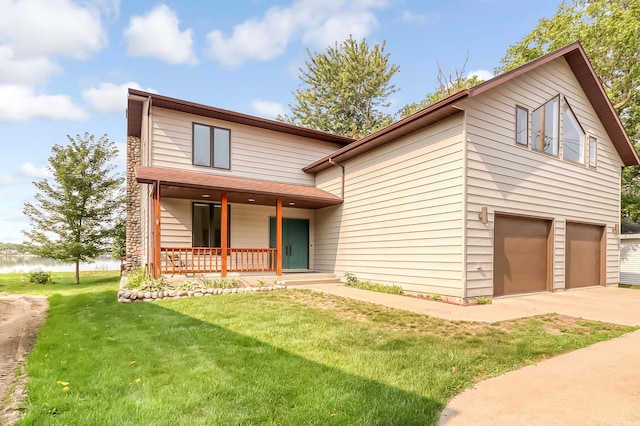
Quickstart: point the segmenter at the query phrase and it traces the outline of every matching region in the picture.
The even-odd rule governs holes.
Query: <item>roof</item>
[[[135,169],[135,175],[138,182],[151,184],[157,182],[160,186],[160,197],[181,198],[212,201],[221,199],[221,194],[226,192],[229,202],[247,204],[276,205],[276,199],[281,199],[284,207],[309,208],[313,209],[337,205],[343,202],[341,198],[315,187],[224,176],[214,174],[138,165]]]
[[[575,42],[560,49],[550,53],[510,71],[495,77],[475,87],[458,92],[362,139],[358,140],[303,168],[305,172],[315,173],[330,167],[332,162],[342,162],[370,150],[461,112],[457,103],[465,99],[477,96],[543,65],[562,57],[566,60],[602,123],[625,166],[640,165],[640,160],[624,128],[586,54],[579,42]]]
[[[151,106],[217,119],[274,131],[342,145],[350,144],[354,139],[294,125],[287,123],[249,115],[214,107],[169,97],[129,88],[128,93],[127,118],[127,136],[141,137],[141,131],[143,102],[149,100]]]

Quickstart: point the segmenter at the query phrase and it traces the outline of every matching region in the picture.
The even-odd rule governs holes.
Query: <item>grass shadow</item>
[[[321,364],[248,336],[153,303],[117,304],[114,291],[108,292],[67,296],[53,295],[50,299],[49,318],[41,330],[40,338],[28,362],[29,386],[29,404],[23,424],[114,424],[125,425],[154,424],[253,425],[257,424],[312,425],[340,424],[351,425],[390,425],[435,424],[443,403],[407,391]],[[62,389],[67,382],[68,392]]]

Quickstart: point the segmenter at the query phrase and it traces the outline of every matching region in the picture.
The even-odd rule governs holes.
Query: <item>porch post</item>
[[[161,221],[160,206],[160,193],[159,182],[155,182],[153,185],[153,274],[154,278],[159,278],[161,275],[161,236],[160,232],[161,226],[160,219]]]
[[[228,209],[227,194],[223,193],[221,197],[221,261],[221,276],[226,278],[227,274],[227,264],[228,242]]]
[[[283,249],[282,244],[283,240],[282,235],[282,200],[277,198],[276,211],[276,272],[277,276],[282,276],[283,255],[282,250]]]

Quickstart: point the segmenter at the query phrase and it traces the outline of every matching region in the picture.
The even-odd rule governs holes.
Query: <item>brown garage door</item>
[[[567,222],[566,235],[566,244],[565,257],[566,261],[565,270],[565,289],[601,285],[604,274],[602,270],[604,264],[602,258],[604,239],[604,226]]]
[[[549,257],[550,249],[551,221],[547,220],[510,216],[502,216],[496,215],[494,230],[494,296],[498,296],[547,290],[550,277]]]

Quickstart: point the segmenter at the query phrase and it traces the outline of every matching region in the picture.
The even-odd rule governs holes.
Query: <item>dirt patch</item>
[[[39,329],[45,319],[45,313],[48,307],[48,302],[45,297],[23,296],[0,296],[0,425],[12,425],[16,423],[20,415],[19,406],[26,396],[25,387],[26,383],[25,364],[27,354],[32,350],[38,335]]]

